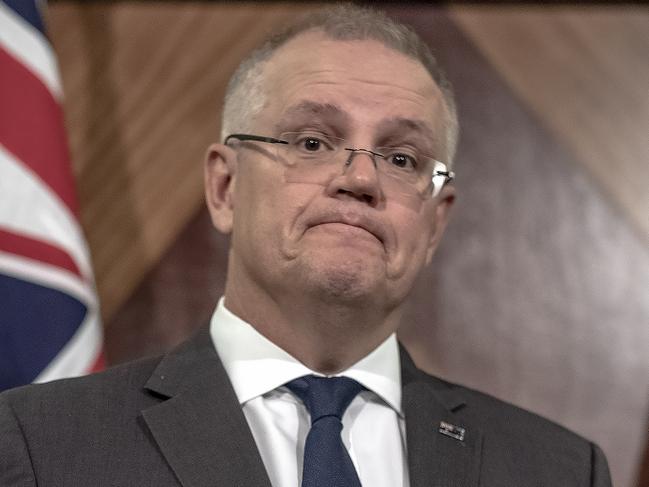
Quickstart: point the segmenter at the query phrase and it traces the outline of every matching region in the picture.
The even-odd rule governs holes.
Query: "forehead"
[[[318,31],[311,31],[299,35],[277,50],[269,60],[264,70],[263,80],[266,102],[259,119],[265,124],[275,124],[288,117],[309,116],[326,117],[342,124],[384,127],[399,121],[412,126],[425,127],[436,133],[443,125],[445,110],[440,90],[421,63],[374,40],[335,40]]]

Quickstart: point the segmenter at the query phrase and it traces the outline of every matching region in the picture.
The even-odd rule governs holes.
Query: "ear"
[[[206,202],[214,227],[224,234],[228,234],[232,231],[234,211],[233,196],[236,178],[237,160],[235,150],[223,144],[213,144],[208,148],[205,160],[204,171],[205,192]]]
[[[428,265],[432,259],[434,253],[438,246],[449,220],[450,212],[456,197],[455,186],[448,184],[442,188],[440,193],[436,196],[432,202],[435,206],[433,210],[433,228],[428,245],[426,259],[426,265]]]

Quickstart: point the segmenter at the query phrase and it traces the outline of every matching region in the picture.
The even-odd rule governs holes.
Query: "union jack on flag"
[[[62,95],[55,57],[45,33],[39,10],[40,3],[33,0],[0,0],[0,391],[23,384],[80,375],[103,368],[101,324],[89,254],[78,220],[78,211],[61,106]]]

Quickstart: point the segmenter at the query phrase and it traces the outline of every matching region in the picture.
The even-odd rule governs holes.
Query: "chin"
[[[321,293],[324,299],[329,298],[338,302],[356,302],[371,299],[376,299],[379,294],[378,290],[384,288],[385,272],[384,266],[367,259],[352,259],[348,258],[333,260],[322,260],[307,262],[304,270],[309,287]]]

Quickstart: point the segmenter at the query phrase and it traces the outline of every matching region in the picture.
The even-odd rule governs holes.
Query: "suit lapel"
[[[224,486],[271,487],[255,443],[233,389],[213,346],[208,328],[204,328],[196,337],[164,357],[144,387],[163,402],[142,411],[143,418],[160,450],[183,487],[211,487]],[[433,484],[437,487],[477,487],[482,449],[482,431],[462,419],[461,411],[466,406],[463,400],[451,386],[418,370],[403,348],[401,354],[403,394],[402,398],[405,417],[410,483],[410,487],[423,487]],[[445,431],[459,437],[458,427],[465,429],[463,440],[439,432],[443,422]]]
[[[248,486],[271,486],[251,433],[232,387],[212,344],[209,331],[206,327],[196,337],[165,357],[160,363],[145,387],[164,401],[143,411],[143,417],[154,439],[176,476],[184,487]]]
[[[410,487],[420,487],[434,485],[438,487],[473,487],[478,485],[479,472],[482,450],[482,432],[476,427],[463,420],[460,412],[466,405],[458,393],[447,384],[424,374],[415,367],[407,353],[402,349],[401,355],[403,391],[402,399],[406,422],[406,433],[410,482]]]

